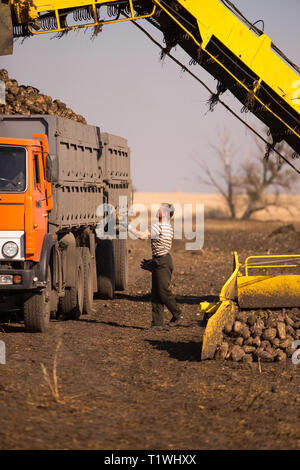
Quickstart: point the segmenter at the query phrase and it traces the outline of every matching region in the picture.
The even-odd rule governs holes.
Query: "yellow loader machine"
[[[213,358],[218,345],[222,343],[222,331],[226,322],[233,319],[236,311],[239,309],[244,310],[250,309],[254,310],[259,309],[275,309],[300,307],[300,255],[275,255],[249,256],[245,261],[243,267],[239,262],[237,253],[235,251],[233,263],[233,272],[223,287],[217,302],[202,302],[200,305],[200,311],[204,314],[207,324],[203,340],[201,359],[209,359]]]

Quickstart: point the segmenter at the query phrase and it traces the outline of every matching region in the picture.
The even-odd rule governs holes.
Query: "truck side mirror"
[[[48,181],[49,182],[54,183],[58,181],[58,159],[56,155],[52,155],[48,154],[46,158],[46,177]]]

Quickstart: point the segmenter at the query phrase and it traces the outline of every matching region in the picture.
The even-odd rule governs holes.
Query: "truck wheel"
[[[127,240],[121,239],[114,239],[113,242],[114,259],[115,279],[115,286],[116,290],[123,291],[127,288],[128,280],[128,264],[127,257],[128,259],[127,252]]]
[[[84,287],[84,268],[80,248],[76,249],[75,272],[75,286],[70,288],[66,288],[65,292],[65,296],[60,299],[60,310],[63,315],[68,318],[73,319],[79,319],[83,311]]]
[[[115,284],[114,262],[112,242],[111,240],[101,240],[97,247],[96,252],[97,275],[98,287],[98,296],[103,298],[112,299],[114,298]]]
[[[83,306],[83,314],[89,314],[93,313],[93,295],[94,297],[93,288],[93,267],[92,260],[89,248],[85,247],[81,248],[82,255],[84,274],[84,283]]]
[[[50,318],[51,302],[51,290],[52,286],[51,277],[51,272],[50,267],[48,267],[47,278],[47,283],[46,288],[32,295],[24,300],[24,322],[26,331],[31,332],[45,332],[48,327]]]

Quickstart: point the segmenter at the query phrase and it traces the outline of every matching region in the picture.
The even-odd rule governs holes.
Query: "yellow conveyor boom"
[[[227,90],[231,91],[243,105],[244,110],[250,110],[265,124],[269,127],[274,143],[284,140],[294,149],[296,157],[300,154],[300,81],[299,68],[285,57],[278,48],[272,44],[271,39],[232,8],[232,3],[227,0],[89,0],[29,0],[0,0],[0,54],[12,53],[12,25],[15,36],[44,34],[53,32],[62,34],[73,29],[86,28],[101,28],[102,25],[144,19],[162,31],[165,37],[166,49],[179,45],[189,54],[193,62],[200,65],[219,81],[216,97]]]

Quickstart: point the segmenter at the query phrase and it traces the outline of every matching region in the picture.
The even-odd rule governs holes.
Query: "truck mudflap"
[[[0,0],[1,1],[0,6],[0,55],[9,55],[13,54],[13,31],[12,22],[11,9],[9,4],[4,2]]]
[[[45,234],[44,240],[42,248],[40,261],[35,266],[35,276],[39,285],[46,284],[47,280],[48,268],[50,260],[52,250],[55,244],[57,239],[56,235],[52,234]]]

